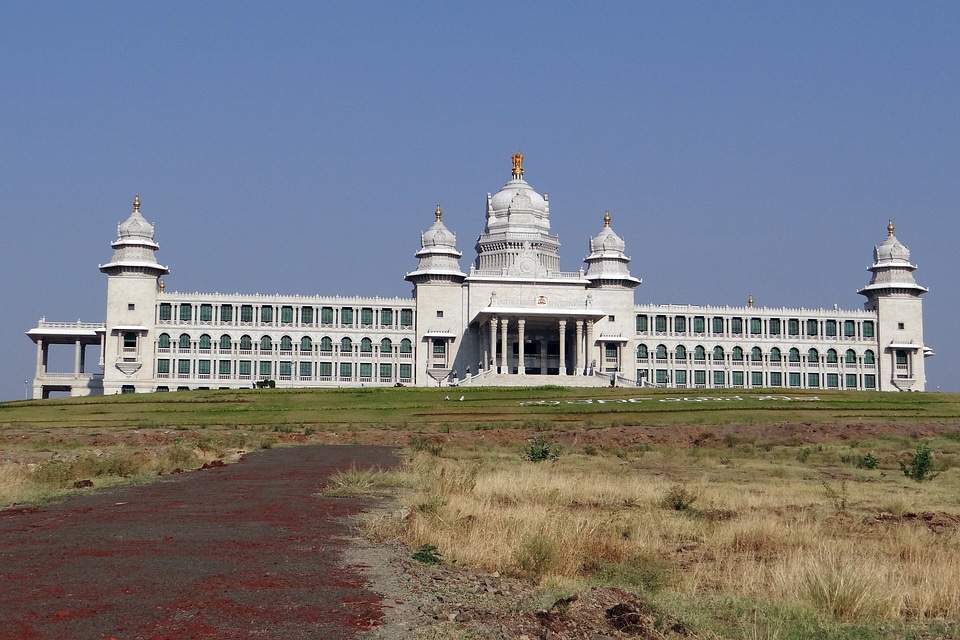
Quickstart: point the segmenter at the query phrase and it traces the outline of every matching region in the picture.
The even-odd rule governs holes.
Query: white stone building
[[[550,203],[523,179],[522,155],[515,154],[511,179],[495,194],[487,196],[485,226],[475,245],[477,259],[464,273],[455,235],[445,227],[439,205],[431,228],[422,233],[416,268],[404,276],[414,287],[412,298],[179,293],[166,291],[162,278],[170,270],[157,262],[153,226],[142,217],[137,197],[132,215],[119,226],[111,260],[99,268],[107,277],[106,323],[41,322],[26,334],[38,345],[33,397],[48,397],[53,390],[81,395],[251,387],[259,384],[286,388],[415,385],[637,385],[683,388],[925,390],[924,357],[933,354],[923,343],[921,287],[915,282],[908,249],[895,238],[891,222],[886,240],[875,248],[871,282],[858,292],[867,298],[863,310],[781,308],[741,307],[635,304],[634,290],[642,282],[630,273],[624,242],[612,229],[608,213],[598,234],[591,239],[585,269],[560,272],[559,239],[550,233]],[[50,372],[47,367],[49,345],[74,345],[74,371]],[[86,346],[100,345],[99,372],[87,373]]]

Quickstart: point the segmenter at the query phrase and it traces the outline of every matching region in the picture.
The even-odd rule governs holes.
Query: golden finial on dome
[[[606,210],[604,218],[603,217],[605,227],[609,227],[610,225],[611,218],[609,212],[609,210]]]
[[[441,208],[439,203],[438,203],[435,211],[436,221],[440,221],[442,216],[442,213]]]
[[[754,299],[751,293],[748,298],[748,307],[752,308],[754,305]]]
[[[164,292],[165,290],[165,283],[162,279],[160,280],[159,281],[159,288],[160,292]]]
[[[888,233],[888,237],[892,237],[894,233],[894,226],[891,218],[888,221],[888,228],[887,226]]]
[[[135,199],[133,204],[134,208],[134,212],[139,212],[140,203],[138,194],[135,194]]]
[[[522,165],[524,156],[519,152],[512,156],[513,167],[512,174],[514,178],[519,178],[523,176],[523,169]]]

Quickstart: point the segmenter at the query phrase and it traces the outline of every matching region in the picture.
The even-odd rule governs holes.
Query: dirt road
[[[43,507],[0,511],[0,639],[117,640],[235,638],[332,639],[351,638],[381,621],[380,596],[366,588],[357,568],[342,564],[342,539],[351,533],[345,517],[357,514],[371,502],[317,497],[318,488],[334,471],[355,466],[391,466],[395,461],[388,447],[302,446],[249,453],[236,464],[166,477],[149,486],[109,489]]]

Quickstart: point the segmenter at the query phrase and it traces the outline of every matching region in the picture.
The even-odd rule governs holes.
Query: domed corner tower
[[[550,233],[549,209],[548,196],[537,193],[523,178],[523,154],[517,153],[512,156],[512,178],[494,195],[487,194],[486,221],[483,233],[479,236],[475,248],[477,253],[476,268],[478,275],[504,275],[516,277],[543,278],[560,271],[559,237]]]
[[[588,266],[585,278],[590,281],[590,288],[608,288],[633,289],[641,284],[641,280],[632,276],[627,266],[631,259],[625,255],[625,243],[613,230],[610,225],[611,218],[607,210],[604,216],[604,226],[598,234],[590,240],[590,255],[583,260]]]
[[[884,242],[874,248],[874,263],[868,269],[872,274],[871,283],[857,292],[867,298],[863,308],[877,313],[877,345],[879,350],[877,379],[879,391],[923,391],[925,387],[924,357],[933,355],[933,351],[924,345],[921,295],[929,290],[917,284],[913,275],[916,266],[910,263],[910,252],[894,235],[894,227],[891,219],[888,225],[888,235]]]
[[[118,225],[118,238],[110,244],[114,251],[111,261],[98,268],[108,276],[105,344],[103,350],[104,376],[104,394],[153,391],[155,313],[157,298],[163,287],[160,277],[169,273],[169,269],[156,261],[155,253],[160,247],[153,239],[154,227],[140,214],[140,203],[138,195],[133,202],[133,211],[126,221]]]
[[[427,375],[438,383],[450,377],[455,367],[458,352],[462,349],[465,332],[464,311],[461,288],[467,275],[460,270],[459,261],[463,254],[456,249],[456,235],[447,229],[442,220],[442,211],[438,203],[435,213],[435,221],[429,229],[421,234],[421,248],[414,254],[419,261],[416,270],[406,274],[404,279],[414,284],[413,294],[416,307],[415,329],[416,333],[417,354],[426,353],[426,358],[419,354],[416,360],[416,380],[418,385],[428,384]]]

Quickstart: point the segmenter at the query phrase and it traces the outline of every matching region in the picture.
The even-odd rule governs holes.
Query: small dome
[[[140,204],[139,198],[137,194],[134,201],[134,210],[127,220],[118,225],[118,239],[135,238],[144,238],[149,240],[153,240],[154,228],[142,215],[139,210]]]
[[[421,235],[421,248],[436,247],[444,247],[455,248],[456,240],[456,235],[448,230],[441,220],[442,212],[438,203],[435,213],[436,219],[433,225]]]
[[[625,252],[625,242],[614,232],[610,226],[610,219],[609,212],[606,212],[604,219],[604,226],[598,235],[592,238],[590,242],[590,249],[592,253],[601,253],[611,251],[621,253]]]
[[[900,262],[909,263],[910,257],[910,252],[908,248],[899,242],[893,233],[894,229],[892,219],[888,225],[888,236],[881,245],[875,247],[874,254],[874,258],[876,263],[893,262]]]

